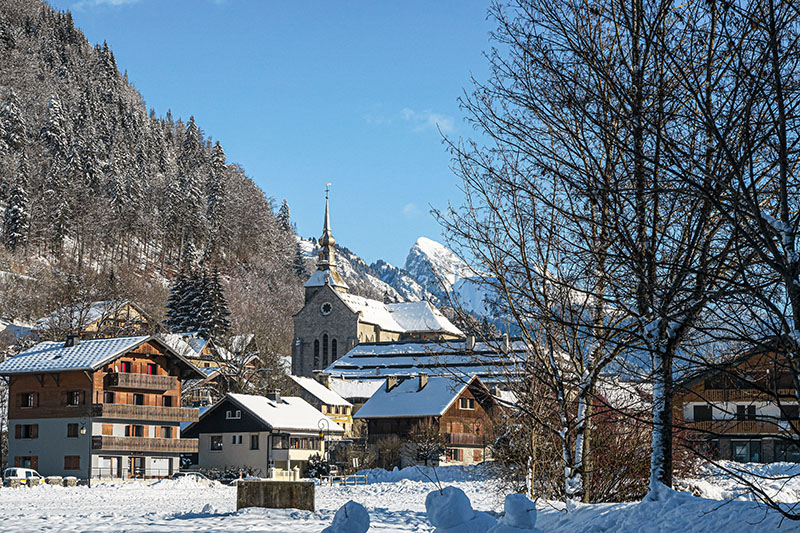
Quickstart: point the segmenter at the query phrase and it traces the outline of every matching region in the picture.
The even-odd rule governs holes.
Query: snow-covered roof
[[[406,417],[441,416],[458,396],[468,387],[468,383],[460,379],[444,377],[428,377],[425,385],[420,390],[420,377],[404,379],[388,391],[386,385],[379,388],[359,410],[354,417],[360,419]]]
[[[311,378],[295,376],[289,376],[296,384],[318,399],[324,404],[329,405],[348,406],[352,406],[352,404],[333,391],[329,389],[317,381]]]
[[[94,370],[113,360],[119,356],[133,349],[148,340],[149,336],[137,336],[102,339],[82,340],[76,346],[65,347],[63,341],[50,341],[40,343],[7,360],[0,364],[0,374],[4,375],[40,372],[54,372],[67,371]]]
[[[79,305],[72,305],[63,307],[37,320],[35,324],[35,329],[41,330],[45,330],[64,327],[65,326],[85,328],[99,321],[112,316],[127,306],[133,306],[140,313],[144,314],[142,310],[132,302],[128,300],[109,300],[93,302],[87,306]]]
[[[162,338],[169,346],[174,351],[184,357],[195,358],[199,357],[200,353],[188,342],[187,343],[186,334],[171,334],[162,335]]]
[[[507,379],[520,373],[519,367],[528,357],[527,346],[524,341],[518,340],[510,341],[508,351],[498,350],[494,344],[477,342],[472,350],[467,350],[465,338],[460,340],[416,342],[386,342],[360,343],[325,369],[322,373],[333,378],[366,379],[380,379],[394,375],[405,376],[423,372],[433,375],[457,376],[477,375],[485,382],[495,382],[499,379]]]
[[[351,379],[341,379],[331,378],[330,383],[331,389],[343,398],[348,399],[356,399],[369,398],[384,384],[384,380],[372,379],[365,380]]]
[[[65,347],[63,341],[49,341],[40,343],[0,363],[0,375],[22,374],[48,372],[79,371],[94,371],[140,345],[153,339],[168,348],[167,343],[159,342],[159,337],[147,336],[133,336],[82,340],[73,346]],[[171,351],[176,356],[198,376],[200,371],[181,356]]]
[[[351,311],[359,314],[362,322],[378,325],[382,330],[403,333],[435,332],[440,333],[445,333],[456,336],[464,334],[456,327],[437,309],[426,301],[386,304],[382,302],[347,293],[336,293],[339,297]]]
[[[33,329],[32,325],[27,323],[19,323],[8,319],[0,318],[0,336],[12,342],[14,342],[29,335]]]
[[[330,285],[336,287],[341,287],[345,289],[349,288],[343,278],[334,271],[330,270],[321,270],[317,269],[311,276],[304,285],[304,287],[321,287],[326,285]]]
[[[395,320],[386,304],[378,301],[346,293],[336,293],[340,298],[351,311],[360,314],[361,321],[380,326],[382,330],[402,333],[406,330]]]
[[[283,397],[278,401],[274,401],[262,396],[230,393],[225,396],[230,399],[266,424],[274,430],[289,430],[318,432],[320,428],[320,420],[328,420],[323,425],[325,432],[344,433],[344,429],[300,397]]]
[[[456,336],[462,336],[463,332],[454,325],[436,308],[426,301],[420,301],[418,302],[392,303],[386,305],[392,316],[399,325],[407,332],[441,332]]]

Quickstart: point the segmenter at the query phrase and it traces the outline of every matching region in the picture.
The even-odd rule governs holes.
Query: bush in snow
[[[309,478],[320,478],[330,474],[330,464],[322,458],[318,453],[309,458],[306,469],[305,476]]]
[[[351,500],[339,509],[334,516],[333,522],[330,526],[323,530],[323,533],[366,533],[370,526],[370,519],[367,510],[360,504]]]
[[[436,526],[435,533],[484,533],[496,524],[496,520],[489,514],[473,510],[469,499],[463,491],[453,486],[448,486],[429,493],[425,502],[428,519],[432,525]]]
[[[536,515],[536,508],[534,503],[522,494],[510,494],[506,496],[504,506],[505,514],[496,525],[487,533],[518,533],[535,531]]]

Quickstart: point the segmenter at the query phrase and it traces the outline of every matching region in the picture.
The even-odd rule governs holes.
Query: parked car
[[[208,477],[198,472],[176,472],[170,477],[174,480],[188,478],[193,479],[196,481],[210,481]]]
[[[3,482],[7,485],[9,479],[17,479],[26,483],[29,479],[37,478],[35,479],[42,479],[42,476],[37,471],[28,468],[14,467],[10,467],[5,470],[3,474]]]

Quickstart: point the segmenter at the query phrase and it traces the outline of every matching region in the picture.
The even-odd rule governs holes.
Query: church
[[[294,315],[294,341],[292,347],[292,375],[311,377],[315,371],[323,370],[356,345],[363,342],[422,341],[449,340],[464,337],[463,333],[436,308],[427,301],[388,304],[349,293],[349,287],[337,270],[334,247],[335,241],[331,232],[328,194],[326,194],[325,215],[316,270],[304,285],[305,293],[305,303],[302,309]]]

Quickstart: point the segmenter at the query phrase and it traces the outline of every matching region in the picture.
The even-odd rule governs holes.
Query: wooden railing
[[[177,377],[165,375],[143,374],[120,372],[106,374],[105,381],[106,387],[111,388],[127,389],[148,390],[163,391],[177,389],[178,385]]]
[[[194,422],[198,420],[198,410],[187,408],[132,405],[123,404],[92,404],[92,417],[98,417],[124,419],[173,422]]]
[[[125,451],[161,452],[182,453],[193,453],[198,451],[198,439],[171,439],[139,437],[96,436],[92,436],[92,450]]]
[[[699,397],[709,402],[721,402],[742,400],[747,401],[754,401],[758,400],[767,401],[774,400],[774,396],[769,395],[757,389],[738,389],[733,388],[729,389],[706,389],[698,394]],[[794,398],[794,389],[778,389],[778,395],[782,398]]]
[[[690,429],[717,434],[775,434],[792,432],[797,433],[800,429],[800,421],[791,421],[794,431],[789,425],[790,421],[766,420],[709,420],[707,421],[687,421],[684,425]]]
[[[464,433],[447,433],[445,435],[450,445],[484,445],[486,440],[484,435],[480,434]]]

